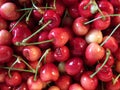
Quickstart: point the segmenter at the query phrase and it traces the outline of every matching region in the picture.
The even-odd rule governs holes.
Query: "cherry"
[[[81,58],[77,57],[74,57],[66,61],[65,66],[65,70],[67,73],[67,74],[71,75],[75,75],[79,73],[80,71],[81,73],[81,69],[82,70],[84,66],[83,65],[83,60]]]
[[[26,57],[27,60],[32,61],[36,61],[41,57],[42,53],[39,47],[35,46],[25,46],[23,50],[23,56]]]
[[[120,64],[120,60],[117,59],[115,63],[115,71],[119,73],[120,71],[120,67],[119,69]]]
[[[5,81],[6,76],[7,72],[4,70],[0,70],[0,83],[4,83]]]
[[[68,7],[72,5],[73,5],[79,1],[77,0],[62,0],[64,4],[68,6]]]
[[[120,60],[120,49],[119,46],[116,52],[115,51],[115,56],[117,60]]]
[[[6,2],[10,1],[8,0],[0,0],[0,6]]]
[[[70,42],[71,53],[76,56],[80,56],[84,55],[86,47],[87,47],[87,43],[83,38],[79,37],[75,37],[71,39]]]
[[[86,71],[85,73],[84,71],[80,79],[80,82],[82,86],[85,90],[95,90],[97,88],[98,84],[98,79],[95,75],[93,78],[90,78],[90,75],[94,72],[90,71]]]
[[[51,30],[50,31],[48,35],[48,38],[51,39],[53,39],[52,43],[53,43],[55,47],[59,47],[63,46],[68,42],[69,38],[69,37],[68,33],[64,30],[66,28],[54,28]]]
[[[84,89],[81,85],[77,83],[74,83],[69,86],[69,90],[84,90]]]
[[[33,76],[30,76],[27,81],[27,85],[29,90],[41,90],[42,89],[44,84],[40,78],[39,78],[36,80],[35,81]]]
[[[59,15],[53,10],[48,10],[44,13],[43,18],[43,22],[46,23],[49,21],[51,21],[51,23],[46,27],[49,31],[50,30],[54,28],[59,26],[61,21],[61,19]]]
[[[98,79],[99,79],[104,82],[107,82],[112,80],[113,75],[112,68],[110,66],[106,65],[105,64],[102,68],[97,74]],[[102,65],[100,64],[99,63],[96,67],[96,70]]]
[[[52,63],[46,63],[46,64],[42,66],[40,72],[40,76],[41,80],[45,82],[52,81],[56,81],[59,77],[59,72],[57,67]]]
[[[40,11],[36,9],[35,8],[32,12],[32,15],[35,20],[38,21],[41,19],[44,13],[44,11]]]
[[[5,84],[7,83],[1,83],[0,85],[0,89],[3,90],[11,90],[13,88],[11,86],[7,85]]]
[[[28,90],[28,87],[26,83],[24,81],[20,86],[16,87],[16,90]]]
[[[111,36],[105,43],[103,46],[105,48],[109,48],[110,49],[112,53],[116,52],[118,48],[118,44],[115,38]],[[105,41],[107,37],[110,37],[108,36],[104,36],[103,41]]]
[[[22,78],[19,72],[12,72],[11,75],[13,76],[9,77],[8,74],[5,79],[6,84],[12,86],[17,86],[21,84],[22,80]]]
[[[76,35],[82,36],[86,34],[87,34],[87,33],[89,29],[89,25],[84,25],[84,22],[87,22],[89,20],[83,17],[79,17],[75,19],[73,23],[73,30]]]
[[[114,26],[118,25],[120,22],[120,16],[116,16],[111,18],[113,23],[110,25]],[[117,11],[116,9],[115,14],[120,14],[120,11],[118,9]]]
[[[5,63],[10,61],[12,57],[13,53],[13,51],[11,47],[3,45],[1,45],[0,48],[0,63]]]
[[[101,10],[107,12],[109,14],[113,14],[114,12],[114,8],[112,4],[108,1],[104,0],[103,0],[99,2],[98,5]]]
[[[71,83],[71,77],[67,75],[61,75],[55,83],[57,87],[58,86],[60,89],[61,90],[68,90]]]
[[[114,7],[119,8],[120,6],[120,0],[115,0],[117,1],[111,0],[110,1],[111,3]]]
[[[111,19],[110,16],[108,16],[108,13],[104,11],[102,11],[102,12],[104,16],[102,16],[103,18],[96,20],[92,23],[93,27],[99,30],[104,30],[108,28],[110,24]],[[94,18],[102,17],[101,16],[101,14],[99,13],[97,13]],[[105,16],[106,16],[108,17],[104,17]]]
[[[16,5],[17,4],[15,4],[11,2],[7,2],[3,4],[2,4],[0,8],[0,14],[4,19],[9,20],[11,21],[16,20],[20,17],[20,13],[16,10],[18,9]]]
[[[8,25],[7,21],[0,16],[0,30],[3,29],[7,29]]]
[[[47,89],[50,90],[59,90],[61,89],[57,86],[51,86]]]
[[[70,52],[67,46],[64,46],[56,48],[54,52],[54,56],[55,60],[59,61],[60,62],[66,61],[70,56]]]
[[[2,29],[1,31],[0,29],[0,45],[10,45],[12,42],[12,34],[6,30]]]
[[[90,43],[87,47],[85,53],[86,61],[85,59],[86,64],[92,66],[90,65],[94,65],[97,61],[102,59],[105,54],[105,52],[104,48],[99,45],[96,43]]]

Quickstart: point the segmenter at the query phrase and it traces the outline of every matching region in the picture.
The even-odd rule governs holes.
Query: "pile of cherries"
[[[0,90],[120,90],[120,0],[0,0]]]

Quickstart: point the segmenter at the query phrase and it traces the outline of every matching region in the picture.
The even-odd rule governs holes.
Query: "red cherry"
[[[108,14],[107,12],[103,11],[102,10],[103,15],[107,17],[96,20],[92,23],[93,27],[99,30],[103,30],[107,29],[110,25],[111,18],[109,17],[111,16],[107,16]],[[101,14],[99,13],[97,13],[94,18],[102,17],[101,16]]]
[[[94,72],[88,71],[86,73],[85,71],[81,77],[80,82],[82,86],[85,90],[95,90],[97,88],[98,84],[98,79],[95,75],[93,78],[90,78],[90,75]]]
[[[90,43],[87,47],[85,53],[86,61],[85,61],[87,65],[94,65],[97,61],[102,59],[105,54],[105,52],[104,48],[100,46],[96,43]]]
[[[119,8],[120,6],[120,0],[110,0],[111,3],[114,7]]]
[[[0,83],[5,83],[5,80],[7,72],[4,70],[0,70]]]
[[[2,4],[0,8],[0,14],[4,19],[9,20],[11,21],[16,20],[20,17],[20,13],[16,10],[18,9],[16,5],[17,4],[15,4],[11,2],[7,2],[3,4]]]
[[[0,30],[0,45],[10,45],[12,42],[12,34],[6,30],[2,30],[4,29]]]
[[[53,43],[55,47],[59,47],[63,46],[68,42],[69,38],[69,37],[68,33],[64,30],[66,28],[53,28],[49,33],[48,37],[49,39],[53,39],[52,43]]]
[[[84,89],[81,85],[77,83],[74,83],[69,86],[69,90],[84,90]]]
[[[54,54],[54,58],[58,61],[60,62],[65,61],[70,57],[70,52],[68,47],[66,46],[61,46],[63,47],[59,47],[55,49]]]
[[[46,63],[46,64],[42,66],[40,72],[40,76],[41,80],[46,82],[51,81],[56,81],[59,77],[59,72],[57,67],[52,63]]]
[[[5,20],[0,16],[0,30],[3,29],[7,29],[8,25],[7,21]]]
[[[0,46],[0,63],[5,63],[10,61],[13,55],[13,51],[11,47],[7,46]]]
[[[82,36],[86,34],[87,34],[87,33],[89,29],[89,25],[84,25],[84,21],[85,22],[89,21],[85,18],[83,17],[79,17],[75,19],[73,23],[73,27],[72,25],[73,30],[76,35]]]
[[[28,90],[28,88],[27,84],[23,82],[20,86],[16,87],[16,90]]]
[[[21,84],[22,80],[22,78],[19,72],[12,72],[11,75],[13,76],[9,77],[8,74],[5,79],[6,84],[12,86],[17,86]]]
[[[25,46],[22,52],[23,52],[23,56],[26,57],[27,60],[31,61],[35,61],[39,60],[40,56],[41,58],[42,53],[39,47],[35,46]]]
[[[50,90],[59,90],[61,89],[57,86],[51,86],[47,89]]]
[[[84,66],[83,65],[83,60],[81,58],[77,57],[74,57],[66,61],[65,66],[65,70],[67,73],[67,74],[71,75],[75,75],[79,73],[80,71],[81,73],[81,69],[82,71]]]
[[[98,79],[99,79],[104,82],[107,82],[112,80],[113,75],[112,68],[110,66],[106,65],[105,64],[102,68],[97,74]],[[96,67],[96,70],[99,69],[99,68],[101,65],[102,64],[98,64]]]
[[[11,90],[13,88],[11,86],[7,85],[5,84],[7,83],[1,83],[0,85],[0,89],[3,90]]]

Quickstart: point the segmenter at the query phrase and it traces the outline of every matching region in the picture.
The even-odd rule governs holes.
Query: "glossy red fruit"
[[[34,80],[34,76],[30,76],[27,81],[27,85],[29,90],[41,90],[42,89],[44,84],[39,77],[37,80]]]
[[[15,4],[11,2],[7,2],[3,4],[2,4],[0,8],[0,14],[4,19],[9,20],[11,21],[16,20],[20,17],[20,12],[17,11],[18,8],[17,8],[16,4]]]
[[[72,81],[71,82],[71,77],[67,75],[61,75],[55,83],[60,89],[61,90],[68,90],[69,87]]]
[[[24,57],[28,60],[31,61],[35,61],[39,60],[40,56],[41,58],[42,53],[40,48],[36,46],[25,46],[22,52]]]
[[[69,40],[69,36],[67,32],[64,30],[66,28],[53,28],[49,33],[48,37],[50,40],[53,39],[52,43],[53,43],[55,47],[61,47],[65,45],[68,41]]]
[[[85,61],[87,65],[94,65],[97,61],[102,59],[105,54],[105,52],[104,48],[99,45],[96,43],[90,43],[87,47],[85,52],[85,56],[86,60]]]
[[[81,85],[77,83],[74,83],[69,86],[69,90],[84,90],[84,89]]]
[[[7,73],[5,70],[0,69],[0,83],[5,83],[5,80]]]
[[[12,42],[12,34],[6,30],[2,29],[1,31],[0,29],[0,45],[10,45]]]
[[[106,82],[111,81],[113,76],[113,72],[111,67],[107,65],[104,65],[102,68],[97,74],[98,79],[104,82]],[[99,69],[102,64],[98,64],[96,67],[96,70]]]
[[[81,73],[81,69],[82,70],[84,66],[83,65],[83,60],[81,58],[77,57],[74,57],[66,61],[65,66],[65,71],[66,71],[68,75],[75,75],[79,73],[80,71]]]
[[[55,60],[60,61],[58,62],[62,62],[68,60],[68,59],[70,56],[70,52],[68,47],[67,46],[64,46],[56,48],[54,52],[54,56]]]
[[[79,36],[83,36],[83,35],[87,34],[88,30],[89,30],[89,25],[85,25],[83,24],[89,20],[83,17],[77,17],[74,21],[72,27],[75,34]]]
[[[10,77],[7,75],[5,79],[6,84],[12,86],[17,86],[21,84],[22,80],[22,78],[19,72],[12,72],[11,75],[11,77]]]
[[[0,47],[0,63],[5,63],[10,61],[13,55],[13,51],[11,47],[2,45]]]
[[[42,66],[40,72],[40,76],[41,80],[45,82],[52,81],[56,81],[59,77],[59,72],[57,67],[52,63],[46,63],[46,64]]]
[[[102,10],[103,15],[107,17],[96,20],[92,23],[92,26],[95,28],[99,30],[105,30],[106,29],[110,26],[111,20],[110,16],[107,16],[108,14],[107,12],[103,11]],[[97,13],[94,18],[102,17],[101,16],[101,14],[99,13]]]
[[[0,85],[0,89],[3,90],[11,90],[13,88],[11,86],[7,85],[5,84],[7,83],[1,83]]]
[[[7,29],[8,25],[7,21],[0,16],[0,30],[3,29]]]
[[[95,90],[97,88],[98,84],[98,79],[95,75],[93,78],[90,78],[90,75],[94,72],[88,71],[86,72],[84,72],[81,77],[80,82],[80,83],[85,90]]]
[[[51,21],[51,23],[45,27],[47,30],[50,30],[59,26],[61,21],[61,19],[59,15],[53,10],[47,10],[44,14],[43,16],[43,20],[44,24],[48,22],[49,21]]]
[[[50,90],[59,90],[61,89],[57,86],[51,86],[47,89]]]

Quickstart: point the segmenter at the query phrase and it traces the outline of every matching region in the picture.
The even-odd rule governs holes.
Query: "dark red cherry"
[[[110,0],[111,3],[114,7],[119,8],[120,6],[120,0]]]
[[[68,7],[72,5],[73,5],[79,1],[77,0],[62,0],[64,4],[68,6]]]

